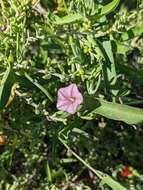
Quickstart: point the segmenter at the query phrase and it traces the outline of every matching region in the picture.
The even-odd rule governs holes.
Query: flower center
[[[69,96],[69,100],[73,103],[74,102],[76,98],[71,96],[70,98]]]

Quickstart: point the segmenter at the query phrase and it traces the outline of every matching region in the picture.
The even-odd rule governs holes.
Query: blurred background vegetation
[[[99,187],[100,180],[80,162],[67,150],[59,140],[59,132],[64,129],[70,128],[66,142],[76,153],[94,168],[107,173],[130,190],[143,190],[143,161],[142,157],[143,153],[143,129],[141,125],[133,125],[131,126],[119,121],[113,121],[100,116],[90,120],[81,118],[75,115],[70,118],[57,112],[56,105],[57,90],[62,86],[74,82],[79,85],[81,92],[86,94],[106,97],[109,100],[113,99],[118,102],[142,108],[143,104],[143,5],[142,0],[122,0],[117,8],[111,13],[98,20],[96,16],[98,8],[112,1],[108,0],[43,0],[37,1],[19,0],[0,0],[0,75],[1,81],[8,64],[11,64],[15,75],[15,80],[7,104],[1,111],[0,118],[0,189],[5,190],[61,190],[59,189],[67,190],[93,189],[109,190],[111,187]],[[117,76],[117,81],[110,90],[104,85],[105,79],[102,72],[101,65],[101,61],[98,56],[95,40],[96,39],[100,42],[110,39],[112,51],[112,55],[115,59],[115,65]],[[68,24],[58,24],[60,18],[72,13],[79,13],[86,17],[83,21],[77,20]],[[127,175],[123,172],[126,168]]]

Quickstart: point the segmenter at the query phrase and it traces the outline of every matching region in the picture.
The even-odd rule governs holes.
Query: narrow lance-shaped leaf
[[[140,25],[138,24],[135,26],[131,28],[127,31],[123,33],[122,32],[121,39],[124,41],[126,41],[136,37],[137,36],[139,36],[143,34],[143,26],[142,28],[143,23],[140,23]]]
[[[0,85],[0,110],[2,110],[4,108],[8,101],[11,93],[11,89],[15,81],[14,76],[14,74],[10,65],[9,65],[6,71],[5,72]]]
[[[78,21],[78,20],[82,20],[83,18],[83,16],[77,13],[78,14],[70,14],[65,16],[61,18],[60,17],[57,19],[56,20],[56,24],[60,25],[67,24]]]
[[[28,74],[29,73],[25,73],[25,77],[38,88],[46,95],[51,102],[53,102],[53,98],[47,90],[41,85],[32,79]]]
[[[141,109],[130,106],[120,104],[106,101],[101,99],[97,99],[92,97],[85,97],[85,104],[83,107],[84,110],[88,110],[88,113],[92,113],[92,117],[94,118],[96,114],[102,115],[103,116],[107,118],[119,121],[122,121],[126,123],[131,125],[135,124],[139,124],[143,123],[143,110]]]
[[[116,72],[114,59],[112,50],[111,41],[109,40],[103,41],[105,42],[101,42],[98,40],[96,40],[97,46],[96,50],[98,54],[98,56],[102,57],[104,61],[102,65],[103,74],[105,87],[106,93],[106,94],[110,94],[112,91],[112,94],[116,95],[116,91],[112,90],[112,86],[115,85],[116,81]]]
[[[6,109],[11,103],[13,101],[16,94],[16,90],[17,84],[15,82],[11,88],[11,92],[8,100],[5,106]]]
[[[126,188],[116,181],[111,177],[108,175],[100,171],[95,169],[86,162],[71,149],[70,148],[66,143],[66,141],[62,138],[60,136],[63,135],[62,131],[60,131],[59,136],[59,139],[62,144],[76,157],[79,161],[83,163],[85,167],[86,167],[96,175],[101,181],[99,186],[102,187],[104,186],[102,185],[109,185],[107,186],[111,187],[112,190],[127,190],[127,188]]]
[[[111,81],[111,84],[114,85],[116,81],[116,72],[114,59],[112,49],[111,42],[109,39],[108,41],[104,41],[103,44],[102,44],[105,51],[108,59],[107,61],[109,60],[110,63],[108,67],[107,68],[107,72],[109,81]],[[106,57],[104,56],[104,57],[106,61]],[[103,56],[104,54],[103,52]]]
[[[113,0],[113,1],[106,5],[101,8],[100,17],[103,16],[104,16],[112,12],[116,9],[119,4],[120,0]]]
[[[120,63],[118,63],[118,67],[117,68],[122,75],[123,73],[126,77],[127,78],[131,80],[132,80],[132,82],[136,84],[139,83],[137,84],[143,85],[143,70],[139,69],[141,70],[139,70],[134,67],[128,66],[129,65],[124,65]]]
[[[110,177],[109,175],[105,174],[101,181],[100,185],[101,187],[105,184],[106,184],[114,190],[126,190],[128,189],[124,187],[119,183]]]

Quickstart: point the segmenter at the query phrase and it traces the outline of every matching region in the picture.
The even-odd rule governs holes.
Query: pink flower
[[[57,105],[57,109],[60,110],[65,111],[71,114],[74,114],[76,112],[77,108],[83,101],[83,97],[81,93],[79,91],[76,84],[72,84],[66,87],[62,88],[61,87],[58,91],[58,96]]]

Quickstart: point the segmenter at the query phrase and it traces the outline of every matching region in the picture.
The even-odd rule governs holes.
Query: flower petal
[[[68,99],[64,93],[62,88],[58,90],[58,100],[63,100],[63,101]]]
[[[76,112],[77,108],[77,104],[73,103],[72,103],[67,107],[66,111],[71,114],[74,114]]]
[[[68,113],[73,114],[75,113],[77,108],[83,101],[83,97],[81,93],[79,91],[76,84],[70,84],[69,86],[62,88],[59,89],[58,92],[57,109],[68,112]],[[71,99],[72,97],[74,101],[71,101]]]
[[[65,101],[58,101],[57,104],[57,109],[59,110],[66,111],[69,106],[70,106],[69,102]]]
[[[81,93],[79,91],[76,84],[72,84],[72,97],[75,97],[76,103],[80,104],[83,103],[83,97]]]
[[[59,95],[62,99],[65,98],[69,99],[70,96],[71,98],[72,85],[72,84],[66,87],[62,88],[61,87],[58,91],[58,97]]]

